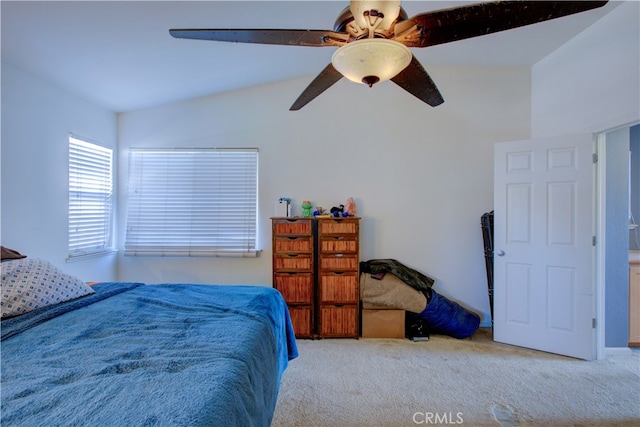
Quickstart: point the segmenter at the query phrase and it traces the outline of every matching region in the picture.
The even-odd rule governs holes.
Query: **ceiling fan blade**
[[[593,9],[604,6],[608,1],[516,1],[507,0],[494,2],[480,3],[423,13],[396,24],[395,29],[396,39],[409,47],[425,47],[475,37],[537,23]]]
[[[279,45],[313,46],[313,47],[336,46],[336,43],[331,43],[332,39],[343,43],[348,40],[349,36],[347,33],[343,33],[327,30],[300,30],[278,29],[170,29],[169,32],[175,38],[244,43],[270,44]]]
[[[294,111],[299,110],[326,90],[338,81],[343,77],[333,66],[330,62],[325,68],[309,85],[297,99],[291,107],[289,111]]]
[[[443,98],[435,84],[424,68],[414,56],[410,64],[402,71],[391,80],[399,86],[419,99],[433,107],[440,105],[444,102]]]

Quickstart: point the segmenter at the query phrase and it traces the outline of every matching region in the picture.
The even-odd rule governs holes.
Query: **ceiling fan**
[[[434,107],[443,103],[444,99],[432,79],[408,48],[413,47],[426,47],[484,35],[541,22],[601,7],[608,1],[560,1],[538,0],[528,1],[510,0],[485,2],[422,13],[409,18],[401,5],[401,0],[351,0],[350,5],[341,12],[334,25],[334,30],[258,29],[171,29],[170,34],[176,38],[232,42],[320,47],[338,47],[332,58],[332,62],[315,78],[292,105],[290,110],[299,110],[334,84],[344,76],[353,81],[371,86],[380,81],[390,80],[422,101]]]

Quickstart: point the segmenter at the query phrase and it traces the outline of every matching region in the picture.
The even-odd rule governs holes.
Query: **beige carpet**
[[[588,362],[492,342],[489,330],[480,330],[469,340],[458,340],[443,336],[432,336],[430,341],[415,343],[408,340],[376,339],[352,339],[298,340],[300,357],[291,362],[283,377],[277,406],[272,426],[405,426],[428,425],[510,426],[640,426],[640,353],[636,350],[627,355],[608,356],[605,360]]]

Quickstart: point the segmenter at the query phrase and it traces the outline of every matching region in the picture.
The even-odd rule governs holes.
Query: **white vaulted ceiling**
[[[174,39],[168,33],[169,28],[253,28],[332,29],[336,18],[349,3],[341,1],[16,1],[1,1],[1,49],[2,61],[34,74],[112,111],[124,112],[181,100],[290,79],[308,77],[309,82],[329,63],[335,48],[257,45]],[[535,63],[610,11],[617,3],[611,2],[604,7],[584,13],[505,32],[412,51],[428,71],[429,64],[468,65],[528,66]],[[402,5],[410,17],[419,13],[476,2],[463,1],[405,1]]]

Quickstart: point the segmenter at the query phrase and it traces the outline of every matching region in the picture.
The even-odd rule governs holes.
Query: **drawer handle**
[[[339,271],[341,272],[333,272],[334,275],[341,275],[345,273],[346,272]]]
[[[334,254],[334,258],[335,257],[339,258],[344,256],[344,254]]]
[[[299,254],[293,253],[288,254],[289,257],[294,257],[292,258],[298,257]]]
[[[297,237],[288,237],[286,238],[292,241],[297,239]]]

